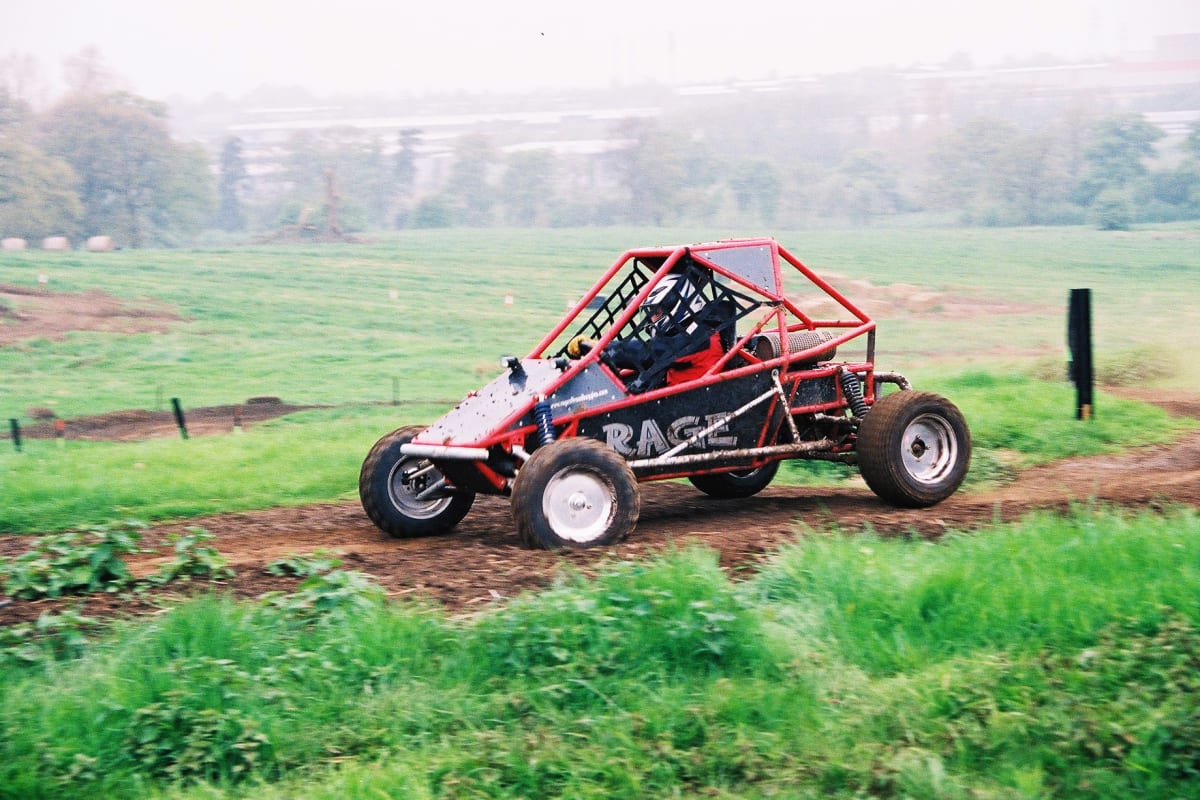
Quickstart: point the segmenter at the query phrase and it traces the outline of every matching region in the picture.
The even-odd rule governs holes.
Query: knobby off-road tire
[[[536,450],[518,473],[512,487],[512,511],[518,535],[525,546],[532,548],[586,548],[612,544],[626,537],[635,527],[640,511],[640,495],[635,476],[624,459],[615,451],[598,441],[586,438],[570,438],[555,441]]]
[[[929,392],[901,391],[883,397],[877,401],[863,419],[858,432],[857,450],[860,473],[874,493],[884,500],[898,506],[915,508],[931,506],[947,498],[957,490],[967,473],[971,449],[969,429],[961,413],[949,400]]]
[[[451,494],[436,493],[419,500],[419,495],[442,480],[443,476],[428,459],[403,455],[400,449],[424,429],[419,426],[399,428],[378,440],[369,453],[360,470],[359,489],[361,502],[368,516],[382,531],[395,538],[408,538],[438,534],[447,531],[461,521],[471,507],[475,496],[473,491],[458,489]]]
[[[724,499],[746,498],[754,495],[766,488],[774,478],[779,468],[779,462],[775,461],[753,469],[693,476],[689,477],[689,481],[698,489],[713,497]]]

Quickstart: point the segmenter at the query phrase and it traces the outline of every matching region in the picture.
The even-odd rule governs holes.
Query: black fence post
[[[1076,387],[1077,401],[1076,419],[1085,420],[1091,419],[1094,414],[1093,398],[1094,376],[1092,335],[1091,289],[1071,289],[1068,319],[1068,345],[1071,352],[1071,360],[1068,365],[1068,374]]]
[[[183,411],[180,402],[179,398],[171,398],[171,402],[173,407],[175,419],[183,439],[188,439],[188,433],[186,427]]]
[[[11,434],[16,452],[21,452],[22,448],[21,434],[19,421],[15,418],[9,418]]]

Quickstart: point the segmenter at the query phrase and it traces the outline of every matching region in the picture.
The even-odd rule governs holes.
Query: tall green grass
[[[1200,522],[1193,511],[1133,515],[1082,509],[1067,518],[1042,516],[937,543],[808,533],[743,584],[732,584],[703,549],[674,552],[645,563],[612,562],[591,580],[569,574],[549,589],[463,619],[420,605],[383,605],[355,581],[331,580],[266,604],[244,605],[219,597],[197,599],[148,620],[125,622],[87,647],[83,657],[0,667],[0,797],[515,797],[643,798],[672,797],[1182,797],[1196,786],[1200,702]]]
[[[1071,384],[1037,380],[1026,374],[973,370],[932,380],[926,386],[947,396],[960,407],[970,427],[973,440],[984,450],[1005,450],[1021,454],[1026,465],[1072,456],[1101,454],[1134,445],[1156,444],[1172,440],[1179,432],[1195,427],[1193,420],[1175,418],[1149,404],[1115,397],[1101,390],[1095,396],[1092,419],[1085,421],[1076,420],[1076,392]]]
[[[786,604],[820,636],[830,637],[842,658],[875,675],[923,669],[942,660],[980,650],[1027,652],[1048,646],[1065,651],[1086,646],[1105,623],[1130,615],[1144,621],[1159,621],[1162,607],[1172,607],[1200,624],[1200,517],[1184,511],[1167,520],[1151,514],[1132,516],[1083,510],[1067,518],[1037,513],[1003,535],[962,535],[940,544],[899,542],[871,537],[810,536],[782,551],[755,581],[766,599]]]

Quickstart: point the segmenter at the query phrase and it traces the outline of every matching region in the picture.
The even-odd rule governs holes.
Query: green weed
[[[76,658],[82,655],[88,642],[86,632],[99,627],[99,620],[83,615],[78,609],[68,608],[58,613],[43,611],[33,623],[21,623],[0,627],[0,663],[6,661],[27,666],[42,663],[47,659],[54,660]]]
[[[487,675],[519,674],[539,677],[569,693],[587,695],[586,681],[640,663],[647,676],[704,673],[721,665],[724,670],[754,663],[761,657],[761,638],[750,612],[720,572],[711,552],[687,551],[658,564],[617,563],[593,583],[565,579],[556,588],[533,597],[515,600],[502,610],[482,618],[477,627],[474,645],[481,650],[469,660],[472,670],[484,670]]]
[[[114,592],[126,587],[132,579],[122,556],[137,551],[142,525],[138,523],[122,523],[113,525],[97,525],[84,530],[44,536],[36,540],[33,548],[21,555],[0,561],[0,578],[5,592],[14,597],[31,600],[40,598],[99,591]]]
[[[171,561],[165,564],[153,575],[147,579],[149,583],[159,585],[178,580],[189,580],[194,577],[201,577],[217,581],[234,577],[235,573],[215,548],[207,543],[215,539],[215,536],[206,530],[198,527],[189,527],[185,533],[169,533],[168,538],[174,555]]]
[[[263,569],[268,575],[281,576],[307,577],[329,572],[340,566],[342,562],[336,555],[324,550],[320,549],[311,554],[295,554],[269,562]]]
[[[174,783],[205,781],[237,782],[249,777],[270,764],[270,740],[237,706],[240,697],[249,687],[252,677],[229,660],[203,656],[173,661],[167,667],[176,685],[184,687],[165,691],[160,700],[134,710],[124,734],[125,747],[140,773]]]
[[[1030,650],[1049,643],[1062,648],[1080,647],[1089,642],[1104,623],[1126,613],[1155,620],[1158,606],[1200,610],[1200,537],[1200,519],[1186,508],[1166,518],[1152,513],[1082,512],[1065,520],[1050,514],[1033,515],[1008,534],[955,536],[937,545],[858,537],[812,536],[782,550],[753,584],[771,600],[797,604],[848,661],[875,674],[917,669],[948,657],[977,649]]]
[[[295,591],[287,593],[273,593],[264,598],[266,607],[294,620],[305,622],[344,622],[356,614],[367,612],[377,607],[385,596],[383,589],[366,573],[338,569],[326,572],[319,572],[312,574],[299,584]]]

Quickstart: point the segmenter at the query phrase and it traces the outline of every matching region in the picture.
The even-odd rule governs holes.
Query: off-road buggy
[[[381,530],[398,538],[446,532],[467,514],[477,493],[509,495],[517,532],[526,546],[582,548],[616,542],[632,532],[640,512],[639,482],[684,477],[703,493],[722,498],[747,498],[768,486],[783,459],[823,459],[857,465],[868,486],[884,501],[906,507],[931,506],[955,492],[967,472],[971,448],[968,427],[958,408],[941,396],[915,391],[899,373],[875,370],[875,321],[771,238],[630,250],[622,255],[525,358],[504,357],[501,374],[430,426],[400,428],[377,441],[362,465],[359,488],[364,510]],[[899,390],[882,394],[885,383]]]

